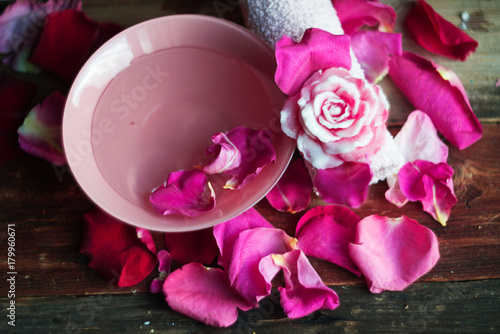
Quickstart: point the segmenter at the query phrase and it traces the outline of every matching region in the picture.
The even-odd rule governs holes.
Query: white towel
[[[336,35],[344,34],[340,21],[330,0],[240,0],[242,11],[247,27],[261,38],[274,49],[276,43],[282,36],[286,35],[299,42],[307,28],[318,28]],[[389,132],[387,130],[385,145],[370,159],[373,176],[371,183],[375,183],[397,173],[404,163],[403,157]],[[366,78],[351,48],[352,66],[350,72],[354,77]]]

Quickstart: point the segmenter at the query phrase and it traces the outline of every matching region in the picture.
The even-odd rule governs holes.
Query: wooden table
[[[484,136],[479,142],[462,151],[450,146],[449,162],[455,171],[454,180],[458,203],[453,207],[447,227],[443,228],[421,209],[420,204],[411,203],[400,209],[386,202],[383,195],[388,186],[381,183],[372,187],[367,202],[355,211],[361,218],[374,214],[398,217],[404,214],[431,228],[439,236],[441,259],[431,271],[404,291],[371,294],[362,279],[328,262],[312,259],[312,263],[326,284],[338,293],[342,305],[335,310],[318,311],[302,319],[292,320],[286,318],[279,304],[277,288],[259,309],[240,313],[237,323],[227,329],[211,328],[169,309],[162,297],[148,294],[148,284],[155,275],[150,275],[142,284],[129,288],[118,288],[87,267],[87,260],[79,253],[80,233],[84,214],[92,209],[93,205],[77,186],[70,173],[57,174],[50,164],[28,154],[0,166],[0,260],[2,264],[0,331],[4,333],[69,333],[120,332],[143,333],[290,333],[500,333],[500,241],[500,88],[494,85],[500,77],[500,2],[484,0],[428,0],[430,4],[446,18],[455,24],[460,24],[460,12],[467,11],[471,14],[468,33],[479,42],[479,49],[464,63],[433,55],[416,45],[405,34],[404,49],[422,54],[455,71],[464,84],[472,106],[484,126]],[[106,0],[86,0],[83,9],[94,20],[115,22],[128,26],[155,17],[180,13],[196,13],[218,16],[242,24],[241,13],[233,0]],[[13,224],[16,232],[16,328],[7,325],[7,235],[7,224]],[[382,84],[391,101],[390,129],[395,134],[413,108],[387,78]],[[278,213],[264,199],[256,207],[270,222],[292,235],[300,215]],[[60,82],[49,76],[39,76],[41,93],[46,95]],[[391,1],[402,19],[410,1]],[[14,74],[2,67],[1,71],[31,80],[30,76]],[[315,197],[311,206],[325,204]],[[162,236],[155,234],[158,242]]]

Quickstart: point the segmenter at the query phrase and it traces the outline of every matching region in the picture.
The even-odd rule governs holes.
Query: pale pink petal
[[[387,179],[387,183],[389,187],[389,188],[385,193],[385,198],[391,203],[399,207],[401,207],[405,205],[408,201],[408,200],[401,190],[400,188],[398,175],[394,175],[396,176],[388,176]]]
[[[378,31],[392,32],[395,25],[397,16],[395,10],[390,6],[385,4],[364,0],[331,0],[340,20],[345,34],[350,35],[364,25],[372,27],[378,25]]]
[[[460,149],[466,148],[481,138],[482,134],[482,126],[474,114],[464,89],[455,73],[417,55],[405,51],[402,56],[392,56],[390,64],[389,75],[395,84],[416,108],[428,114],[438,131],[449,141]]]
[[[429,271],[435,265],[439,258],[438,240],[435,234],[429,229],[416,221],[404,216],[395,219],[373,215],[361,220],[357,225],[355,242],[349,245],[349,254],[366,279],[369,288],[372,293],[379,293],[385,290],[398,291],[403,290],[410,284]]]
[[[223,173],[232,177],[223,188],[230,189],[239,189],[243,187],[255,178],[266,165],[276,162],[276,153],[272,144],[272,132],[266,129],[256,130],[244,127],[237,127],[226,133],[219,133],[213,136],[214,144],[209,147],[206,153],[215,155],[211,163],[203,169],[206,173]]]
[[[464,61],[471,53],[475,51],[478,46],[478,42],[472,38],[466,33],[437,13],[426,1],[418,0],[416,5],[410,10],[405,19],[405,25],[410,35],[417,43],[429,51],[443,56]]]
[[[36,106],[31,110],[18,130],[19,138],[19,143],[22,149],[31,154],[44,159],[56,165],[63,165],[67,163],[62,144],[62,129],[61,131],[63,113],[66,100],[64,96],[57,91],[50,95],[40,104]]]
[[[218,248],[213,233],[213,227],[205,229],[187,232],[165,233],[164,236],[165,248],[170,254],[174,260],[182,264],[186,264],[192,262],[198,262],[205,265],[211,264],[218,255]]]
[[[457,201],[453,188],[453,179],[452,181],[453,169],[446,163],[435,164],[431,162],[423,160],[418,160],[406,164],[402,167],[398,175],[402,193],[411,201],[420,201],[425,211],[432,215],[434,219],[438,221],[445,226],[450,214],[451,208]]]
[[[283,254],[275,254],[271,255],[275,265],[283,269],[285,284],[285,288],[279,286],[280,296],[280,301],[286,315],[290,318],[299,318],[321,309],[335,309],[339,304],[339,299],[336,293],[325,285],[303,252],[297,249]]]
[[[226,222],[216,225],[213,229],[213,233],[219,249],[219,253],[218,264],[228,271],[229,264],[232,257],[234,245],[239,235],[242,231],[260,227],[273,228],[273,226],[259,213],[253,207],[238,216]]]
[[[304,210],[309,205],[311,192],[312,192],[312,182],[309,176],[306,166],[302,157],[296,156],[291,161],[285,172],[277,183],[266,196],[267,199],[274,208],[280,211],[295,213]]]
[[[165,184],[154,190],[150,197],[150,202],[157,211],[163,215],[178,214],[190,217],[196,217],[201,215],[214,209],[215,205],[215,193],[207,179],[207,177],[202,171],[196,170],[188,171],[177,171],[170,173]]]
[[[333,204],[346,205],[350,207],[359,207],[365,200],[368,194],[368,187],[372,177],[372,173],[369,165],[365,163],[346,162],[338,167],[323,169],[318,169],[312,179],[315,188],[319,196],[326,202]]]
[[[365,74],[367,81],[371,83],[376,83],[383,79],[389,70],[389,60],[392,55],[402,55],[402,45],[401,34],[397,33],[387,33],[376,31],[365,31],[361,30],[354,33],[351,37],[351,45],[356,56]]]
[[[285,35],[276,44],[276,53],[277,68],[275,74],[275,81],[279,88],[287,95],[292,96],[299,92],[304,82],[314,73],[319,70],[324,70],[334,67],[342,67],[348,70],[351,68],[350,45],[348,36],[342,35],[335,35],[317,28],[310,28],[305,31],[303,37],[299,43],[294,42],[291,38]]]
[[[165,250],[160,250],[157,255],[159,263],[158,272],[159,270],[159,276],[153,279],[150,286],[150,293],[158,293],[163,291],[163,285],[166,278],[170,272],[170,268],[172,261],[172,256]]]
[[[217,268],[208,268],[198,263],[190,263],[173,272],[166,278],[163,289],[168,305],[174,310],[195,319],[208,325],[219,327],[226,327],[232,324],[236,321],[238,314],[238,309],[245,310],[249,310],[251,307],[237,292],[232,289],[228,278],[227,273]]]
[[[228,271],[231,284],[247,301],[255,307],[258,307],[258,302],[270,293],[271,289],[271,282],[268,277],[264,277],[259,270],[260,261],[266,256],[272,254],[282,254],[293,249],[296,243],[296,239],[289,237],[283,230],[271,228],[254,228],[256,229],[246,230],[240,233],[234,245],[233,254]]]
[[[326,260],[336,264],[360,276],[359,270],[350,258],[348,248],[349,243],[354,241],[355,232],[355,228],[360,219],[356,214],[346,207],[338,206],[318,206],[306,212],[301,218],[297,224],[296,231],[297,245],[306,255]]]

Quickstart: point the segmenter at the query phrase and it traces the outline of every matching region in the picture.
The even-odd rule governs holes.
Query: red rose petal
[[[218,248],[213,233],[213,228],[206,229],[188,232],[172,233],[165,233],[164,238],[166,250],[169,252],[174,260],[182,264],[186,264],[192,262],[198,262],[207,265],[211,264],[218,254]]]

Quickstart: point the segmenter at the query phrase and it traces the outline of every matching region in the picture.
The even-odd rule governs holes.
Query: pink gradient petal
[[[452,181],[453,169],[446,163],[441,163],[435,164],[431,162],[423,160],[418,160],[406,164],[402,167],[398,175],[402,193],[411,201],[421,201],[424,210],[432,215],[434,219],[438,221],[445,227],[450,214],[451,208],[457,201],[453,188],[453,179]]]
[[[279,211],[294,213],[304,210],[309,204],[313,185],[302,157],[296,156],[291,161],[285,172],[277,183],[266,196],[267,199],[272,206]]]
[[[312,178],[314,186],[319,196],[325,201],[332,204],[346,205],[350,207],[359,207],[366,200],[368,193],[368,187],[372,177],[372,173],[369,165],[365,163],[350,162],[346,162],[338,167],[316,170]]]
[[[166,278],[163,289],[168,305],[174,310],[195,319],[208,325],[219,327],[226,327],[232,324],[236,321],[238,314],[238,308],[242,310],[248,310],[252,307],[232,289],[228,278],[227,273],[217,268],[208,268],[198,263],[190,263],[173,272]]]
[[[207,151],[208,154],[216,154],[212,162],[203,169],[207,173],[223,173],[232,177],[223,188],[230,189],[239,189],[243,187],[255,178],[267,164],[275,163],[276,159],[276,153],[272,143],[272,132],[266,129],[256,130],[244,127],[237,127],[226,133],[218,133],[213,136],[214,143]]]
[[[349,243],[354,241],[356,224],[360,221],[360,218],[348,208],[340,206],[318,206],[306,212],[299,221],[296,228],[296,234],[298,248],[302,250],[306,255],[326,260],[336,264],[360,276],[359,270],[350,258],[348,248]]]
[[[279,286],[280,296],[280,301],[286,315],[290,318],[299,318],[321,309],[335,309],[339,304],[339,299],[336,293],[325,285],[303,252],[297,249],[283,254],[273,254],[272,257],[275,265],[283,269],[285,284],[285,288]]]
[[[349,252],[352,259],[365,277],[369,288],[372,293],[379,293],[385,290],[398,291],[403,290],[410,284],[429,271],[437,262],[440,256],[437,237],[431,230],[416,221],[404,216],[395,219],[371,215],[361,220],[357,225],[355,242],[349,245]]]
[[[57,91],[50,95],[40,104],[36,106],[31,110],[18,130],[20,147],[30,154],[37,156],[50,162],[56,165],[62,165],[66,164],[66,158],[63,150],[62,141],[62,129],[61,131],[63,113],[66,100],[64,96]]]
[[[351,45],[356,56],[365,74],[367,81],[371,83],[376,83],[383,79],[389,70],[389,60],[392,55],[402,55],[402,45],[401,34],[397,33],[386,33],[375,31],[361,31],[361,30],[354,33],[351,37]]]
[[[150,274],[156,265],[157,261],[156,254],[149,249],[147,245],[142,242],[138,235],[136,228],[121,222],[99,210],[96,209],[84,215],[85,219],[81,236],[81,241],[80,252],[86,256],[89,262],[89,267],[95,270],[107,279],[121,286],[131,286],[139,283]],[[142,238],[147,240],[151,236],[144,236],[150,232],[148,230],[141,230]]]
[[[177,214],[184,215],[190,217],[196,217],[201,215],[214,209],[215,205],[215,193],[207,179],[207,177],[202,171],[196,170],[188,171],[177,171],[170,173],[165,184],[154,190],[150,197],[150,201],[154,208],[160,213],[164,215]]]
[[[392,32],[395,25],[397,16],[395,11],[391,6],[384,4],[366,0],[332,0],[333,5],[337,13],[343,28],[345,34],[350,35],[360,28],[364,25],[372,27],[376,26],[378,23],[378,31]]]
[[[271,284],[270,277],[263,276],[259,269],[260,261],[266,256],[272,254],[282,254],[293,249],[296,243],[296,239],[289,237],[283,230],[271,228],[256,228],[254,229],[242,231],[239,235],[234,245],[233,254],[228,271],[231,284],[247,301],[255,307],[258,307],[258,302],[270,293],[271,289]]]
[[[170,268],[172,261],[172,256],[165,250],[160,250],[157,255],[157,256],[159,262],[159,266],[158,270],[160,275],[152,280],[150,287],[150,293],[159,293],[163,291],[163,285],[166,278],[170,272]]]
[[[385,192],[385,196],[386,200],[400,208],[405,205],[408,201],[408,200],[401,190],[400,188],[399,179],[397,175],[393,176],[391,176],[387,177],[387,183],[389,187],[389,189]]]
[[[226,270],[228,270],[233,253],[234,245],[241,231],[262,227],[269,228],[273,228],[273,226],[259,213],[253,208],[250,209],[230,220],[217,225],[213,229],[213,233],[219,249],[219,253],[218,264]]]
[[[409,33],[417,43],[429,51],[450,58],[465,61],[468,56],[475,51],[478,46],[478,42],[472,38],[466,33],[437,13],[426,1],[418,0],[416,4],[407,15],[405,19],[405,25]]]
[[[140,228],[136,227],[136,230],[138,238],[146,245],[151,252],[156,253],[157,253],[156,246],[154,242],[153,238],[149,230],[142,228]]]
[[[279,88],[287,95],[292,96],[298,93],[306,80],[314,73],[319,70],[324,70],[334,67],[341,67],[348,70],[351,68],[350,43],[348,36],[342,35],[335,35],[317,28],[310,28],[305,31],[303,37],[299,43],[294,42],[291,38],[285,35],[276,44],[276,53],[277,68],[275,74],[275,81]]]
[[[174,260],[182,264],[186,264],[192,262],[198,262],[207,265],[211,264],[218,254],[218,248],[213,233],[213,228],[209,228],[205,229],[187,232],[171,233],[165,233],[164,238],[165,248],[171,255]]]
[[[460,149],[466,148],[481,138],[482,134],[482,127],[472,110],[465,91],[456,74],[445,68],[412,53],[404,52],[402,56],[392,56],[390,64],[389,75],[395,84],[416,108],[428,114],[438,131],[449,141]]]

